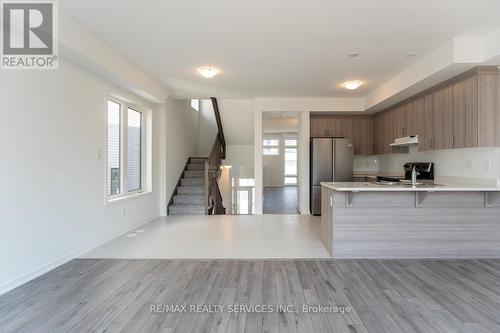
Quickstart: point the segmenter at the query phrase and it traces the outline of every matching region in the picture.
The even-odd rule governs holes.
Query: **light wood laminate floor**
[[[0,332],[308,332],[500,332],[500,260],[371,260],[291,260],[285,261],[177,260],[140,260],[76,259],[0,297]],[[150,306],[164,304],[223,304],[227,306],[234,304],[293,304],[299,311],[231,313],[226,311],[196,313],[153,313]],[[349,313],[309,313],[301,311],[304,304],[351,307]]]
[[[209,216],[171,216],[158,218],[110,241],[82,256],[86,258],[143,259],[287,259],[310,258],[314,259],[330,257],[320,238],[320,217],[296,215],[211,215]]]

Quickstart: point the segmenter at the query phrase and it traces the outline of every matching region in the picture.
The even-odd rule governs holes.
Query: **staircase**
[[[205,163],[206,159],[202,158],[190,158],[186,166],[181,179],[176,189],[176,193],[173,197],[173,201],[169,206],[168,211],[169,215],[206,215],[205,198]]]
[[[223,200],[218,181],[221,174],[220,169],[222,164],[222,160],[226,158],[226,142],[224,136],[220,114],[216,98],[211,98],[218,130],[217,135],[211,149],[210,156],[206,158],[194,157],[189,158],[173,193],[168,205],[168,215],[206,215],[225,214],[226,210],[223,204]]]

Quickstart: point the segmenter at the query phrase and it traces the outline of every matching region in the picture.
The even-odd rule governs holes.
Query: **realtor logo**
[[[0,63],[2,69],[58,69],[58,28],[57,3],[52,1],[1,1],[1,16],[2,20],[1,33],[2,39],[1,46]]]

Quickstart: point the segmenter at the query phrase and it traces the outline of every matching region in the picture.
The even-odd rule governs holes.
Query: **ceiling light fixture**
[[[362,83],[362,82],[358,80],[354,80],[352,81],[347,81],[343,83],[342,84],[343,87],[349,90],[353,90],[358,88]]]
[[[408,58],[413,57],[417,54],[414,52],[410,52],[406,54],[407,59]]]
[[[349,54],[349,57],[354,58],[359,56],[360,54],[357,52],[353,52]]]
[[[199,67],[198,70],[199,74],[205,78],[212,78],[218,74],[219,70],[213,67]]]

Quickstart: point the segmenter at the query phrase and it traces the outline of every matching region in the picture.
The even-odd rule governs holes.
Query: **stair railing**
[[[205,163],[205,212],[207,215],[218,214],[225,214],[225,209],[223,205],[223,200],[218,183],[221,173],[222,160],[226,158],[226,144],[220,115],[218,105],[216,98],[212,97],[211,99],[218,128],[218,132],[211,150],[210,156]]]

